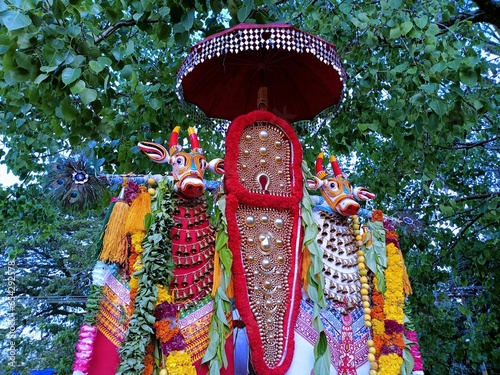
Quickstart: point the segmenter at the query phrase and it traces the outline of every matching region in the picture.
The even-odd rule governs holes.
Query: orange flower
[[[153,352],[154,348],[152,341],[147,347],[146,349],[146,353],[143,364],[144,362],[145,367],[143,371],[143,375],[151,375],[153,374],[154,366]]]
[[[146,364],[144,369],[143,371],[143,375],[152,375],[153,373],[154,368],[153,364],[148,364],[150,363]]]
[[[372,213],[372,221],[374,221],[383,222],[384,216],[383,212],[380,210],[373,210]]]
[[[129,257],[129,262],[128,273],[131,274],[134,272],[133,267],[137,260],[138,254],[134,252],[133,251]]]
[[[386,339],[388,346],[396,346],[402,349],[406,348],[405,347],[405,343],[404,341],[403,334],[401,333],[393,333],[389,335],[387,333],[386,335]]]
[[[373,336],[374,346],[376,350],[376,358],[378,359],[379,355],[380,357],[382,347],[384,343],[384,337],[381,335],[375,334],[374,332]]]
[[[372,296],[372,301],[373,305],[371,309],[371,315],[372,319],[381,320],[381,321],[385,320],[385,315],[383,310],[384,306],[384,300],[382,295],[381,292],[374,288]]]
[[[154,328],[156,336],[161,342],[167,342],[171,339],[178,333],[180,332],[180,328],[171,328],[172,322],[168,319],[163,319],[165,320],[158,321],[154,323]]]

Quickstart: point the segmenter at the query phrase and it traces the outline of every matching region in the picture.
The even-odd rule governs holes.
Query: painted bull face
[[[323,153],[320,153],[316,161],[316,179],[307,181],[310,189],[321,189],[321,193],[326,202],[333,210],[341,215],[346,216],[356,215],[361,207],[355,200],[365,200],[374,199],[375,195],[365,188],[361,187],[353,189],[349,181],[345,179],[335,157],[330,155],[330,159],[334,175],[329,175],[323,168]]]
[[[170,164],[172,165],[172,175],[174,178],[175,184],[177,191],[190,198],[194,198],[202,195],[204,191],[203,175],[207,166],[207,163],[203,154],[191,151],[190,153],[179,151],[181,152],[176,152],[172,155]]]
[[[223,159],[215,159],[211,163],[207,163],[194,129],[190,127],[188,131],[191,147],[191,152],[182,151],[182,147],[178,142],[180,127],[175,127],[171,135],[169,145],[169,152],[162,146],[156,143],[143,141],[138,143],[138,147],[143,151],[154,161],[160,163],[168,163],[172,165],[172,177],[174,181],[174,186],[175,190],[188,198],[195,198],[201,196],[204,192],[204,183],[203,178],[205,170],[208,169],[216,173],[223,174]]]

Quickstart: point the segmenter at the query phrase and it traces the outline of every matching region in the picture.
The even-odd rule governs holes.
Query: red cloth
[[[98,330],[94,343],[92,355],[89,365],[88,375],[115,375],[119,362],[118,348]]]
[[[220,371],[220,375],[234,375],[234,355],[233,338],[232,333],[226,340],[225,346],[225,350],[227,358],[228,364],[227,368],[223,367]],[[202,358],[194,363],[194,368],[195,366],[198,375],[205,375],[209,373],[209,368],[207,363],[202,364]]]

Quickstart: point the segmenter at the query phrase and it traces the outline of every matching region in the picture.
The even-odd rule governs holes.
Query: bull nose
[[[187,196],[192,198],[197,197],[202,195],[204,191],[204,189],[203,185],[187,184],[183,193]]]
[[[356,215],[358,212],[360,208],[361,207],[357,204],[350,204],[348,205],[347,205],[344,211],[347,215]]]

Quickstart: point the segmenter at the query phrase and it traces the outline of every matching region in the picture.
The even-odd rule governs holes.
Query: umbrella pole
[[[266,110],[267,112],[268,106],[268,94],[267,87],[261,86],[259,89],[258,93],[257,104],[257,109],[262,110]]]

